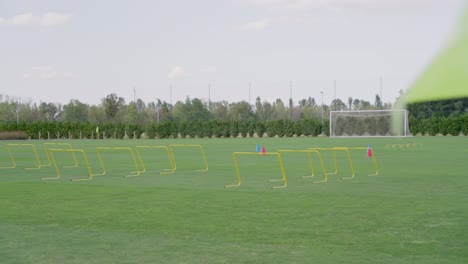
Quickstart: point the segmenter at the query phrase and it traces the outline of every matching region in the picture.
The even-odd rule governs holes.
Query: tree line
[[[144,126],[152,122],[171,121],[177,123],[215,120],[222,121],[253,121],[282,120],[321,119],[322,113],[327,117],[330,110],[365,110],[390,108],[391,104],[383,105],[377,94],[375,105],[364,100],[349,98],[348,103],[344,103],[339,99],[332,101],[330,105],[319,105],[314,98],[301,99],[294,105],[292,99],[287,105],[280,98],[271,103],[258,97],[253,105],[245,101],[236,102],[220,101],[213,102],[200,99],[187,97],[184,101],[179,101],[174,104],[159,100],[147,103],[140,99],[126,103],[124,98],[112,93],[101,99],[101,103],[97,105],[90,105],[75,99],[65,104],[42,102],[22,102],[0,94],[0,121],[5,123],[18,122],[32,123],[37,121],[46,122],[64,122],[97,124],[106,123],[123,123]]]
[[[349,98],[345,103],[339,99],[334,100],[328,105],[319,104],[311,97],[299,100],[295,105],[291,99],[286,105],[280,98],[271,103],[258,97],[253,105],[245,101],[235,102],[221,101],[213,102],[195,98],[187,98],[174,104],[159,100],[147,103],[140,99],[127,103],[124,98],[112,93],[101,99],[101,103],[97,105],[90,105],[78,100],[71,100],[68,104],[24,102],[0,94],[0,131],[26,131],[31,138],[56,138],[60,137],[81,138],[93,138],[97,136],[96,127],[109,138],[139,137],[144,134],[150,138],[159,137],[161,138],[179,136],[218,137],[256,135],[281,136],[304,135],[317,135],[323,132],[328,134],[328,118],[330,111],[391,109],[392,104],[382,102],[377,94],[374,103],[364,100]],[[414,134],[468,134],[468,98],[462,99],[414,104],[407,106],[410,113],[410,131]]]

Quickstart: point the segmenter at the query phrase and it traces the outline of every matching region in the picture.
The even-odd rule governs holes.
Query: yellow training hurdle
[[[330,175],[337,175],[338,173],[337,150],[338,151],[344,151],[346,155],[350,168],[351,172],[351,176],[347,177],[342,177],[342,179],[350,179],[355,177],[355,173],[353,164],[349,150],[349,148],[339,147],[333,147],[331,148],[307,148],[310,150],[314,150],[321,151],[319,150],[326,151],[333,151],[333,156],[334,172],[332,173],[327,173]]]
[[[196,170],[196,171],[200,172],[204,171],[208,171],[208,163],[202,146],[200,145],[192,145],[176,144],[172,144],[174,145],[169,145],[169,148],[171,151],[174,169],[174,172],[177,168],[177,166],[175,158],[173,149],[175,148],[186,147],[196,147],[200,149],[201,155],[202,155],[205,167],[204,169]]]
[[[134,166],[135,164],[136,171],[132,172],[131,171],[129,175],[123,177],[133,177],[140,176],[141,171],[138,164],[133,151],[132,148],[128,147],[96,147],[96,153],[100,164],[102,169],[102,173],[93,175],[96,176],[101,176],[106,174],[106,169],[102,158],[101,151],[106,150],[125,150],[129,152],[131,156]]]
[[[372,152],[372,159],[375,171],[375,173],[367,175],[370,176],[378,176],[379,174],[379,169],[376,158],[374,149]],[[366,150],[369,148],[363,147],[351,147],[346,149],[350,150]]]
[[[63,152],[72,153],[75,158],[76,166],[72,166],[73,168],[77,168],[77,163],[76,156],[73,154],[77,153],[81,153],[83,158],[85,162],[86,167],[88,171],[88,178],[75,178],[70,180],[73,181],[77,181],[92,180],[93,175],[86,155],[84,151],[80,149],[48,149],[49,155],[50,155],[50,159],[53,164],[56,171],[57,175],[56,177],[42,178],[42,180],[46,180],[59,179],[61,178],[61,174],[54,155],[54,152]]]
[[[146,167],[140,152],[139,150],[144,148],[149,149],[149,148],[154,149],[165,149],[168,156],[168,157],[171,167],[170,169],[162,169],[164,170],[158,172],[158,174],[172,174],[176,171],[176,167],[173,155],[169,147],[165,146],[136,146],[135,148],[135,152],[136,152],[140,162],[142,166],[142,170],[139,172],[143,173],[146,172]]]
[[[255,155],[259,156],[264,155],[272,155],[277,156],[278,161],[279,163],[282,176],[282,179],[278,180],[269,180],[272,181],[283,181],[283,185],[282,186],[278,186],[272,187],[274,189],[287,187],[287,181],[281,156],[279,153],[275,152],[266,153],[250,152],[233,152],[233,159],[236,171],[237,179],[238,180],[237,184],[231,185],[227,185],[224,187],[239,187],[241,184],[241,178],[238,164],[237,159],[237,155]]]
[[[42,167],[47,167],[51,166],[51,155],[49,151],[49,148],[52,147],[60,146],[64,146],[68,147],[69,150],[72,150],[72,147],[70,143],[64,143],[52,142],[48,142],[43,144],[44,149],[48,162],[47,164],[43,164],[39,166]],[[74,162],[74,165],[66,166],[63,167],[65,168],[76,168],[78,165],[77,160],[75,155],[76,151],[70,151],[71,155],[72,154]]]
[[[314,183],[320,183],[327,182],[328,178],[328,175],[321,156],[320,152],[317,150],[313,150],[310,149],[306,150],[279,150],[276,152],[281,153],[285,152],[296,153],[307,153],[311,170],[311,175],[309,176],[304,176],[301,178],[310,178],[315,176],[311,153],[316,153],[322,169],[323,176],[323,180],[319,181],[315,181]]]
[[[9,155],[12,165],[13,166],[5,167],[0,167],[0,169],[12,169],[16,168],[16,162],[14,158],[14,156],[11,149],[13,147],[31,147],[36,161],[36,166],[34,167],[27,167],[23,169],[40,169],[41,165],[41,164],[36,147],[32,144],[16,144],[10,143],[12,144],[6,144],[5,146]]]

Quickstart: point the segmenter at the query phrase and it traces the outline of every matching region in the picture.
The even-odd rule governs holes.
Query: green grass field
[[[76,156],[80,167],[61,169],[63,178],[56,180],[40,180],[56,176],[53,166],[30,171],[23,168],[35,166],[31,148],[23,147],[12,148],[18,165],[16,169],[0,169],[0,263],[426,263],[468,263],[468,137],[415,137],[402,139],[333,139],[325,138],[217,139],[65,141],[87,152],[93,172],[98,173],[100,169],[94,150],[97,146],[112,147],[131,147],[141,145],[202,144],[210,167],[207,172],[194,172],[203,167],[203,161],[197,148],[176,149],[177,171],[172,175],[159,175],[153,172],[130,178],[122,177],[135,170],[128,151],[102,152],[108,175],[95,177],[92,181],[71,182],[70,178],[87,176],[82,157]],[[341,176],[349,176],[349,168],[343,154],[339,154],[339,175],[330,175],[328,183],[316,184],[312,182],[322,178],[320,169],[316,167],[316,177],[305,179],[300,177],[311,173],[305,153],[288,153],[282,156],[289,186],[285,189],[271,189],[280,183],[267,180],[281,178],[278,162],[274,156],[239,156],[239,166],[243,182],[239,188],[224,188],[224,185],[237,183],[232,156],[233,151],[255,151],[256,143],[265,146],[268,153],[280,149],[304,149],[308,147],[366,147],[371,144],[379,164],[380,176],[368,177],[373,171],[372,163],[364,151],[353,151],[356,178],[342,181]],[[170,167],[166,153],[160,150],[145,150],[143,154],[148,171]],[[42,164],[47,162],[41,141],[0,142],[0,166],[10,166],[5,145],[9,143],[33,144],[37,147]],[[62,165],[73,165],[70,153],[59,153],[56,160]],[[388,148],[388,144],[401,144],[418,143],[416,148]],[[331,171],[333,166],[331,153],[324,153],[326,167]]]

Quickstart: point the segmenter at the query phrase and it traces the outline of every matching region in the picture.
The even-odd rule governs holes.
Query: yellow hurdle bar
[[[9,155],[9,156],[12,166],[4,167],[0,167],[0,169],[12,169],[16,168],[16,163],[13,155],[11,151],[8,147],[6,147],[7,151]]]
[[[372,159],[375,171],[375,173],[374,174],[370,174],[367,176],[378,176],[379,174],[379,169],[375,155],[375,152],[373,148],[372,151]],[[352,147],[347,149],[351,150],[366,150],[369,148],[365,147]]]
[[[310,178],[315,176],[314,170],[313,166],[311,153],[316,153],[319,160],[321,166],[324,179],[323,180],[314,182],[315,183],[320,183],[327,182],[328,178],[328,174],[327,173],[324,165],[323,160],[319,151],[317,150],[313,150],[309,149],[307,150],[278,150],[278,153],[288,152],[295,153],[307,153],[309,160],[310,167],[312,172],[312,175],[310,176],[304,176],[301,178]]]
[[[106,174],[106,169],[100,152],[103,150],[126,150],[130,152],[132,159],[133,162],[135,166],[136,170],[135,172],[130,172],[131,174],[123,177],[133,177],[140,176],[140,170],[133,151],[132,148],[128,147],[96,147],[96,153],[102,169],[102,173],[93,175],[96,176],[101,176]]]
[[[170,151],[171,149],[172,158],[174,166],[174,172],[177,168],[177,166],[174,154],[173,148],[178,147],[196,147],[200,148],[200,151],[202,155],[204,161],[205,167],[205,169],[197,170],[196,171],[200,172],[204,171],[208,171],[208,163],[202,146],[200,145],[192,145],[176,144],[172,144],[174,145],[169,145]]]
[[[61,146],[66,146],[71,150],[72,148],[71,144],[69,143],[62,143],[52,142],[48,142],[43,144],[44,149],[48,162],[48,164],[39,165],[42,167],[47,167],[51,166],[51,159],[49,151],[49,145],[50,147]],[[74,168],[78,167],[78,165],[77,160],[75,155],[75,151],[71,151],[72,157],[73,155],[74,163],[76,164],[69,166],[64,166],[64,168]]]
[[[92,176],[93,176],[89,162],[86,155],[84,151],[80,149],[48,149],[48,153],[50,154],[50,159],[54,166],[57,173],[57,177],[43,178],[41,179],[44,180],[59,179],[61,178],[61,174],[54,155],[54,152],[60,152],[77,153],[81,153],[86,165],[86,167],[88,171],[88,178],[75,178],[70,180],[73,181],[77,181],[92,180]],[[76,162],[76,157],[74,154],[75,160]]]
[[[328,175],[334,174],[333,175],[339,174],[338,173],[338,168],[337,155],[336,151],[344,151],[347,157],[351,172],[351,176],[349,177],[342,177],[342,179],[350,179],[355,177],[355,172],[351,156],[348,148],[340,147],[333,147],[331,148],[307,148],[310,150],[314,150],[321,151],[319,150],[326,151],[333,151],[333,155],[334,171],[333,173],[328,173]]]
[[[13,144],[7,144],[5,145],[9,154],[11,160],[13,164],[13,166],[9,167],[0,167],[3,169],[12,168],[16,168],[16,162],[12,153],[11,148],[12,147],[31,147],[36,160],[36,166],[31,168],[29,167],[23,169],[40,169],[41,165],[41,163],[35,145],[31,144],[15,144],[11,143]]]
[[[165,149],[167,153],[169,161],[171,165],[171,169],[163,169],[162,171],[158,171],[158,174],[172,174],[176,171],[175,163],[172,152],[171,151],[167,146],[136,146],[135,148],[135,152],[136,152],[140,162],[142,166],[142,171],[139,172],[143,173],[146,172],[146,167],[143,160],[140,152],[139,149],[149,148],[156,149]]]
[[[284,181],[282,186],[278,186],[272,187],[274,189],[287,187],[287,181],[281,156],[279,153],[275,152],[266,153],[250,152],[233,152],[233,159],[236,171],[238,182],[237,184],[232,185],[228,185],[224,186],[227,188],[232,187],[239,187],[241,184],[241,180],[239,168],[236,156],[239,155],[255,155],[259,156],[266,155],[272,155],[277,156],[279,163],[282,175],[282,179],[278,181]],[[276,181],[278,180],[270,180],[272,181]]]

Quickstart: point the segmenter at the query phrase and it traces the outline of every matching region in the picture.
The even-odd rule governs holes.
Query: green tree
[[[228,120],[229,110],[229,103],[226,101],[221,101],[219,102],[211,102],[211,110],[210,110],[212,115],[215,119],[224,121]]]
[[[69,103],[63,106],[63,116],[62,120],[64,121],[71,122],[75,122],[80,123],[89,121],[88,120],[88,110],[89,106],[88,105],[83,103],[78,100],[71,100]]]
[[[125,102],[124,98],[116,96],[118,95],[114,93],[107,95],[106,97],[102,99],[102,103],[107,119],[107,120],[112,122],[116,121],[116,117],[119,111],[125,106]]]
[[[374,104],[377,109],[383,109],[383,105],[380,97],[377,93],[375,97],[375,102]]]
[[[229,106],[229,120],[236,121],[241,121],[245,122],[253,119],[254,118],[254,114],[251,107],[249,103],[245,101],[240,101],[242,102],[232,103]]]

